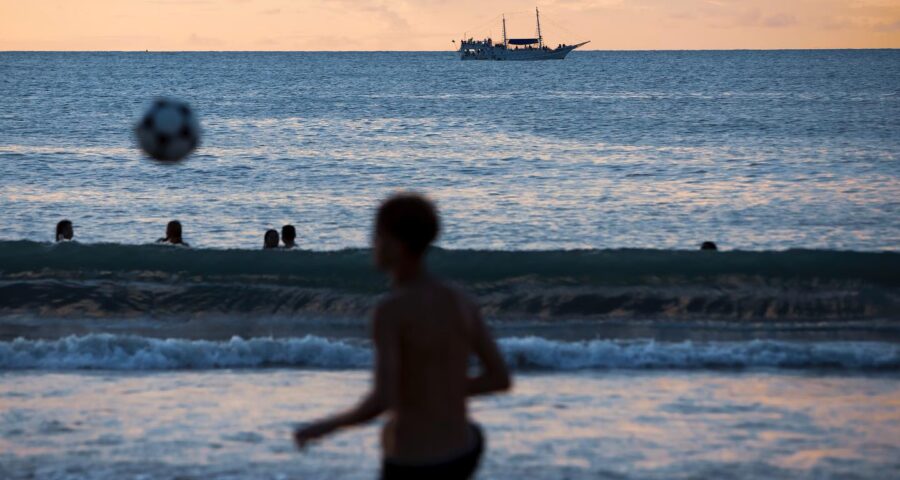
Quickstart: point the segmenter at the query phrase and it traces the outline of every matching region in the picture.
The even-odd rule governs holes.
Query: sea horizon
[[[154,53],[445,53],[459,54],[455,49],[439,50],[149,50],[125,50],[0,50],[0,53],[144,53],[149,52]],[[644,52],[749,52],[834,51],[885,51],[900,50],[898,47],[864,47],[860,48],[844,47],[813,47],[809,48],[734,48],[712,49],[603,49],[581,48],[574,51],[569,55],[576,55],[587,52],[625,52],[629,53]]]
[[[94,52],[0,52],[0,220],[0,477],[112,479],[375,478],[383,460],[377,436],[384,419],[297,449],[291,437],[296,428],[351,406],[368,391],[376,348],[371,333],[372,312],[396,287],[372,256],[373,221],[379,204],[399,191],[417,191],[433,202],[440,217],[440,233],[421,266],[476,304],[514,378],[511,392],[469,400],[466,415],[481,426],[488,442],[475,479],[880,478],[900,470],[900,171],[900,51],[896,49],[579,51],[558,62],[461,62],[454,52]],[[158,112],[178,110],[192,152],[180,161],[167,160]]]

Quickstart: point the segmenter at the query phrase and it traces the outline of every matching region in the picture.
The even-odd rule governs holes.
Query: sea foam
[[[232,338],[226,341],[151,338],[131,335],[91,334],[50,340],[19,339],[0,343],[0,370],[29,369],[70,370],[88,369],[131,370],[167,370],[278,367],[340,369],[357,369],[370,367],[372,357],[371,348],[365,342],[329,339],[313,336],[294,338]],[[650,340],[600,340],[567,342],[535,337],[502,338],[499,343],[505,357],[514,369],[524,370],[656,369],[761,368],[871,370],[900,370],[900,345],[886,342],[794,342],[770,340],[756,340],[741,342],[662,342]]]

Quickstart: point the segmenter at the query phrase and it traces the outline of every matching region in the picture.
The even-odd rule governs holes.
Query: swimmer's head
[[[277,231],[273,229],[270,229],[265,232],[264,239],[264,248],[267,249],[277,248],[279,244],[279,236]]]
[[[715,251],[717,250],[717,246],[714,242],[710,241],[705,241],[701,244],[700,249],[703,250],[708,250]]]
[[[72,222],[67,219],[59,221],[56,227],[56,243],[64,240],[72,240],[74,235],[74,231]]]
[[[423,196],[413,193],[401,193],[390,197],[379,207],[376,217],[373,240],[373,251],[377,267],[384,269],[390,268],[405,260],[419,260],[426,252],[428,248],[437,237],[440,229],[440,222],[435,206]]]
[[[177,220],[172,220],[167,224],[166,231],[166,241],[172,243],[182,243],[182,227],[181,223]]]
[[[283,243],[286,248],[291,248],[295,246],[296,231],[294,225],[284,225],[281,230],[281,238]]]

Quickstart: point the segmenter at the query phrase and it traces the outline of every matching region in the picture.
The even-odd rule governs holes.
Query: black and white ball
[[[194,112],[187,103],[172,99],[161,98],[156,100],[150,107],[135,127],[138,144],[145,153],[156,160],[167,162],[179,161],[193,152],[200,142],[200,128],[198,119]]]

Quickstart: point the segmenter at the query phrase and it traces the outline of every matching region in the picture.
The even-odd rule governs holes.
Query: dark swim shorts
[[[477,468],[479,461],[484,449],[484,438],[480,427],[473,423],[471,425],[476,441],[470,450],[455,458],[438,463],[423,465],[410,465],[392,462],[391,460],[385,459],[382,464],[381,480],[413,479],[444,480],[462,480],[469,479]]]

